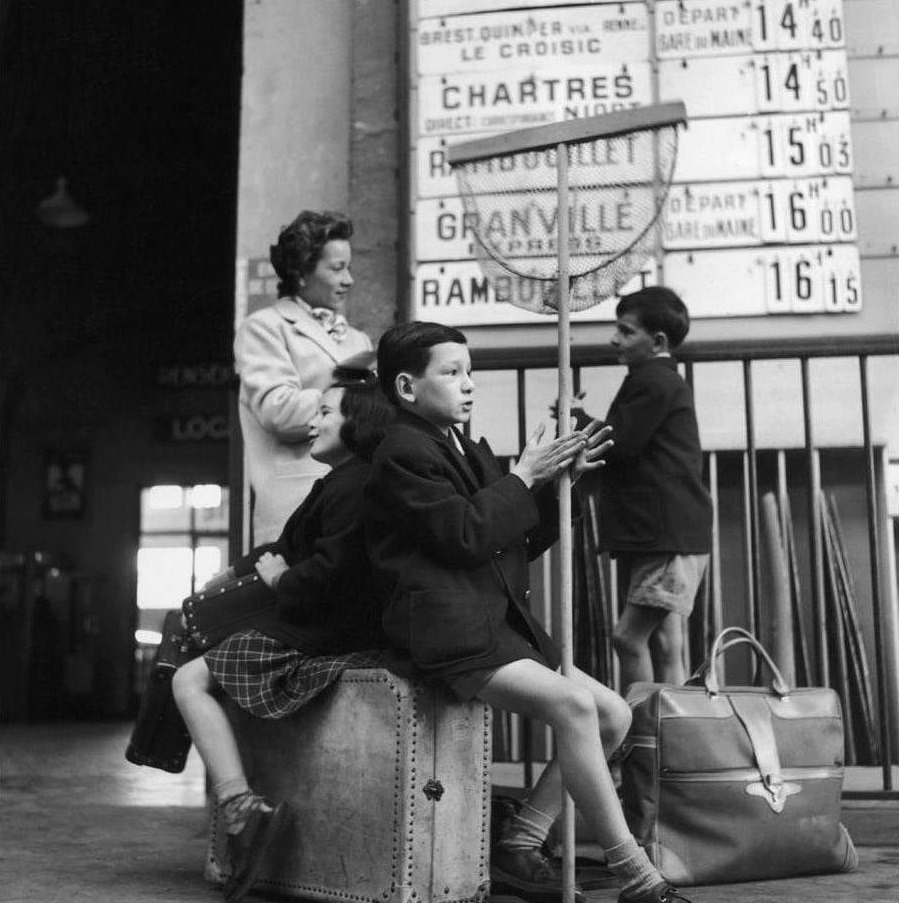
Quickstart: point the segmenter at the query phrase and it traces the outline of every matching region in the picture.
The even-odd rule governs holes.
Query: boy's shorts
[[[627,568],[626,582],[627,590],[625,601],[629,604],[658,608],[688,616],[692,611],[696,595],[708,565],[709,554],[688,555],[666,554],[644,555],[638,553],[618,556],[619,565]]]

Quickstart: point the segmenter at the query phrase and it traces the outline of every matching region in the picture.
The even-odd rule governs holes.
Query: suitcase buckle
[[[747,794],[763,798],[774,812],[779,814],[783,811],[787,798],[801,792],[801,788],[798,784],[784,781],[779,777],[771,775],[764,775],[762,781],[750,783],[746,787]]]

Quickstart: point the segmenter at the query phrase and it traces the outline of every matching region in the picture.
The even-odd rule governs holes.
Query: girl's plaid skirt
[[[324,656],[312,656],[288,646],[251,628],[232,635],[204,655],[205,661],[212,675],[227,695],[243,709],[260,718],[279,719],[294,713],[336,681],[347,668],[381,667],[383,654],[374,650]]]

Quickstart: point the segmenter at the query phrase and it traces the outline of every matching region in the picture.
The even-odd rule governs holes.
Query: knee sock
[[[539,849],[545,841],[556,818],[535,808],[525,801],[516,814],[508,823],[498,844],[511,851],[522,851],[532,849]]]
[[[644,849],[639,846],[633,836],[605,851],[607,866],[621,882],[621,890],[625,894],[636,899],[642,894],[649,892],[655,886],[665,883],[664,879],[651,863]]]

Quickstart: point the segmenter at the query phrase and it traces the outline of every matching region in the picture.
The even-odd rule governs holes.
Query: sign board
[[[845,47],[841,5],[821,0],[756,0],[752,4],[727,2],[723,0],[657,0],[655,11],[656,35],[656,51],[658,59],[726,55],[749,52],[815,50]]]
[[[665,260],[665,284],[689,299],[691,317],[754,316],[772,314],[828,313],[854,312],[861,309],[860,265],[857,247],[849,244],[832,246],[814,245],[787,247],[747,248],[667,253]]]
[[[827,178],[687,184],[673,185],[669,194],[663,228],[663,245],[665,249],[747,246],[775,243],[791,243],[855,241],[857,237],[852,199],[852,181],[847,175]]]
[[[475,253],[474,230],[480,226],[495,253],[502,259],[519,261],[528,258],[557,258],[557,206],[555,192],[544,192],[535,196],[523,194],[485,195],[479,198],[479,212],[465,212],[460,198],[424,199],[417,204],[415,237],[419,260],[444,260],[469,258]],[[592,198],[581,202],[575,195],[569,208],[571,269],[577,273],[579,256],[614,253],[636,239],[644,227],[639,211],[653,204],[652,190],[647,187],[610,189],[601,199]]]
[[[485,217],[497,253],[525,273],[531,265],[546,268],[556,254],[554,191],[556,172],[554,150],[486,162],[484,166],[527,167],[527,187],[541,192],[479,197],[476,213],[464,211],[455,177],[446,162],[447,149],[455,143],[486,135],[673,100],[684,101],[690,121],[679,137],[679,155],[666,207],[659,252],[633,284],[659,279],[684,294],[695,318],[857,311],[862,305],[853,192],[848,73],[842,0],[754,0],[751,4],[717,0],[666,0],[587,3],[417,0],[410,20],[412,135],[411,207],[413,312],[457,325],[533,322],[535,316],[509,302],[529,297],[526,282],[513,277],[497,291],[477,268],[472,216]],[[628,227],[625,192],[610,192],[605,204],[584,204],[571,218],[573,265],[581,254],[603,253]],[[616,159],[606,166],[643,183],[653,162]],[[602,304],[577,318],[606,320],[613,305]]]
[[[414,304],[420,318],[457,326],[470,325],[478,316],[491,323],[504,324],[549,322],[546,316],[523,309],[510,302],[531,303],[539,297],[536,282],[511,276],[491,283],[474,260],[457,260],[444,263],[422,264],[417,268],[414,285]],[[615,299],[609,299],[598,305],[583,312],[572,314],[572,321],[614,321]],[[645,285],[655,284],[655,266],[650,266],[622,288],[622,293],[634,291]]]
[[[645,54],[649,30],[649,17],[644,2],[628,2],[609,7],[601,7],[588,17],[578,8],[547,8],[500,13],[486,13],[419,20],[416,37],[419,75],[443,76],[448,73],[497,70],[521,65],[556,68],[562,61],[577,67],[590,67],[595,63],[628,62]]]
[[[655,160],[651,155],[639,154],[635,141],[626,139],[615,141],[598,140],[573,146],[569,151],[570,183],[575,189],[584,179],[591,180],[599,176],[604,183],[624,183],[651,180],[655,167]],[[556,185],[556,148],[548,149],[473,163],[468,169],[475,174],[501,172],[509,179],[519,178],[535,189],[554,189]],[[461,139],[440,139],[421,139],[418,149],[418,197],[444,197],[459,193],[456,178],[446,161],[447,149]]]
[[[448,16],[463,13],[476,13],[493,9],[513,6],[517,8],[552,8],[569,5],[571,0],[514,0],[514,3],[504,2],[497,3],[493,0],[413,0],[413,15],[420,19],[437,16]],[[612,5],[616,6],[623,5],[617,0],[584,0],[584,5]]]
[[[594,116],[650,103],[653,97],[650,64],[646,62],[582,63],[561,61],[552,73],[536,72],[534,67],[476,72],[450,73],[440,76],[423,76],[419,79],[417,134],[421,136],[444,135],[462,135],[525,128],[561,120]]]
[[[660,60],[659,65],[659,85],[661,100],[684,100],[691,119],[706,117],[731,116],[772,112],[824,111],[849,108],[849,92],[845,51],[829,51],[732,56],[718,58],[706,57]]]
[[[681,134],[678,158],[674,178],[675,182],[692,182],[725,179],[752,179],[837,174],[850,175],[853,167],[849,111],[835,111],[820,113],[774,114],[692,120]]]

